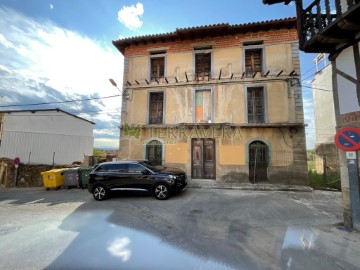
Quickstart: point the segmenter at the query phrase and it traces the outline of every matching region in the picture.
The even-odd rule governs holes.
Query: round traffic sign
[[[337,132],[334,139],[337,146],[339,148],[345,151],[354,151],[360,149],[360,129],[352,127],[348,127],[338,130]]]

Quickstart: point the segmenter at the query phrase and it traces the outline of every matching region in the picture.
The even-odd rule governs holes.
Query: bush
[[[341,190],[341,187],[340,174],[336,173],[329,173],[326,178],[326,183],[325,183],[323,174],[320,174],[312,170],[308,170],[309,181],[312,188],[317,189],[329,188],[334,189]]]

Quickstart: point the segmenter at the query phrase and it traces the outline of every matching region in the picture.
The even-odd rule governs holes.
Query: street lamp
[[[116,82],[111,78],[109,80],[112,85],[117,88],[120,93],[124,99],[125,98],[126,100],[130,100],[130,95],[125,87],[124,91],[123,91],[118,87]]]
[[[115,81],[111,78],[109,80],[112,85],[118,89],[121,94],[122,94],[122,92],[118,87]]]

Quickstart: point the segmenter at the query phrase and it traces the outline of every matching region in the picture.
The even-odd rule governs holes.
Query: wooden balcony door
[[[192,139],[192,179],[216,179],[215,146],[215,139]]]

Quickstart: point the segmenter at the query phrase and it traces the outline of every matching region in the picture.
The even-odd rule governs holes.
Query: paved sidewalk
[[[203,179],[191,179],[188,183],[188,187],[191,188],[217,189],[223,189],[242,190],[246,190],[269,191],[287,191],[308,192],[312,192],[313,188],[306,186],[287,185],[279,184],[269,184],[261,183],[257,184],[245,183],[230,183],[213,180]]]

